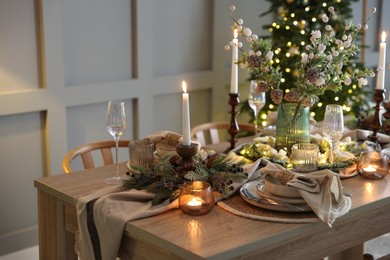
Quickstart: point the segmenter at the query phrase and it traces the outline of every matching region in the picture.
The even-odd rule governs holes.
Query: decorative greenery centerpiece
[[[209,155],[204,158],[199,154],[195,155],[193,163],[181,163],[181,158],[177,154],[173,152],[158,159],[151,169],[138,167],[132,168],[139,173],[131,173],[131,177],[123,182],[122,187],[126,190],[132,189],[145,190],[155,195],[152,202],[154,206],[167,199],[173,200],[179,195],[181,187],[188,181],[204,181],[210,183],[213,190],[221,194],[226,197],[233,189],[232,185],[234,181],[247,178],[247,173],[245,173],[242,167],[246,159],[238,160],[227,155],[217,153]]]
[[[295,48],[293,53],[280,53],[281,49],[272,50],[272,42],[269,40],[260,39],[249,27],[245,27],[242,19],[236,19],[232,17],[235,7],[231,6],[231,17],[234,21],[232,29],[237,31],[240,35],[244,37],[249,44],[249,50],[244,50],[241,42],[239,45],[242,55],[238,62],[242,68],[247,69],[251,75],[251,79],[257,80],[259,90],[266,92],[270,91],[270,97],[274,104],[279,105],[283,105],[283,101],[289,103],[295,103],[300,106],[312,107],[327,91],[338,92],[344,87],[352,88],[351,84],[356,80],[358,85],[353,88],[360,88],[368,83],[367,77],[374,77],[373,71],[365,68],[357,68],[355,58],[359,51],[359,47],[356,42],[360,33],[368,28],[367,23],[360,25],[355,25],[351,23],[346,24],[340,39],[336,33],[341,28],[336,28],[331,25],[331,21],[335,19],[338,15],[333,5],[328,7],[326,12],[322,11],[316,20],[319,24],[318,28],[324,28],[324,30],[314,30],[310,32],[306,32],[304,28],[297,31],[302,33],[310,33],[310,42],[302,42],[304,49],[301,51]],[[295,71],[296,79],[294,82],[286,82],[283,73],[291,74],[291,68],[280,68],[280,59],[274,58],[274,54],[289,56],[292,55],[299,55],[300,59],[296,65],[297,70]],[[280,83],[289,84],[292,86],[284,91],[280,88]],[[377,9],[373,8],[367,22]],[[299,22],[292,26],[299,27]],[[287,30],[294,30],[288,26]],[[224,49],[230,49],[226,45]]]

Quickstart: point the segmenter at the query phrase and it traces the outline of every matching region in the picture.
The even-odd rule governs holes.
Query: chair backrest
[[[212,144],[219,143],[220,141],[220,130],[225,130],[223,131],[227,133],[227,129],[231,126],[229,122],[209,122],[211,123],[207,123],[196,126],[191,129],[191,136],[199,140],[200,144],[203,146],[208,144]],[[254,125],[251,124],[239,123],[239,132],[243,132],[244,131],[253,134],[255,133],[255,130]]]
[[[107,141],[100,141],[86,144],[76,147],[67,153],[63,159],[62,166],[64,173],[69,173],[73,172],[72,166],[72,161],[80,155],[84,168],[85,169],[91,168],[95,168],[94,160],[92,154],[93,151],[100,150],[103,163],[105,165],[113,164],[114,162],[112,152],[112,148],[115,148],[115,141],[111,140]],[[120,140],[117,147],[128,147],[129,140]]]

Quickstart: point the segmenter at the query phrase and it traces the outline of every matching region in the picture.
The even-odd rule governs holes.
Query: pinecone
[[[313,68],[309,68],[306,72],[305,75],[309,82],[314,83],[315,83],[318,78],[320,77],[320,73],[317,69]]]
[[[169,163],[174,166],[180,165],[179,164],[180,156],[178,155],[174,155],[169,159]]]
[[[256,87],[256,90],[259,92],[266,92],[271,88],[263,81],[262,81],[258,83]]]
[[[205,162],[205,166],[208,168],[211,168],[213,163],[218,157],[218,155],[216,154],[212,154],[214,155],[210,155],[208,158],[206,164]]]
[[[279,89],[273,89],[272,91],[271,89],[270,95],[271,93],[271,98],[274,103],[278,105],[282,103],[283,95],[283,90]]]
[[[299,101],[298,98],[299,100],[299,95],[296,89],[292,88],[289,92],[285,94],[284,99],[289,102],[295,103]]]

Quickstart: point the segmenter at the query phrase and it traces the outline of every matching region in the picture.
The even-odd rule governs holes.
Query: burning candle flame
[[[382,33],[382,42],[385,42],[386,40],[386,33],[384,30]]]
[[[234,39],[237,39],[238,35],[238,32],[236,28],[234,31]]]
[[[185,81],[183,79],[182,84],[182,89],[184,93],[187,93],[187,85]]]

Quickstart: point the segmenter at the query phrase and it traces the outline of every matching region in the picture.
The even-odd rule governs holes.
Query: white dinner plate
[[[251,194],[255,196],[255,198],[261,198],[261,197],[257,192],[257,187],[259,183],[259,179],[254,181],[246,183],[241,187],[240,192],[241,197],[247,202],[257,207],[270,210],[286,212],[305,212],[312,211],[312,210],[306,203],[294,204],[292,205],[299,207],[304,210],[299,210],[292,208],[287,207],[278,205],[275,205],[256,200],[257,199],[250,198],[243,193],[243,189],[247,189]]]
[[[261,196],[269,197],[270,198],[285,202],[295,204],[305,203],[304,199],[301,197],[286,197],[278,196],[274,194],[267,190],[265,185],[265,181],[266,180],[262,179],[258,182],[256,189],[257,187],[257,193]]]

